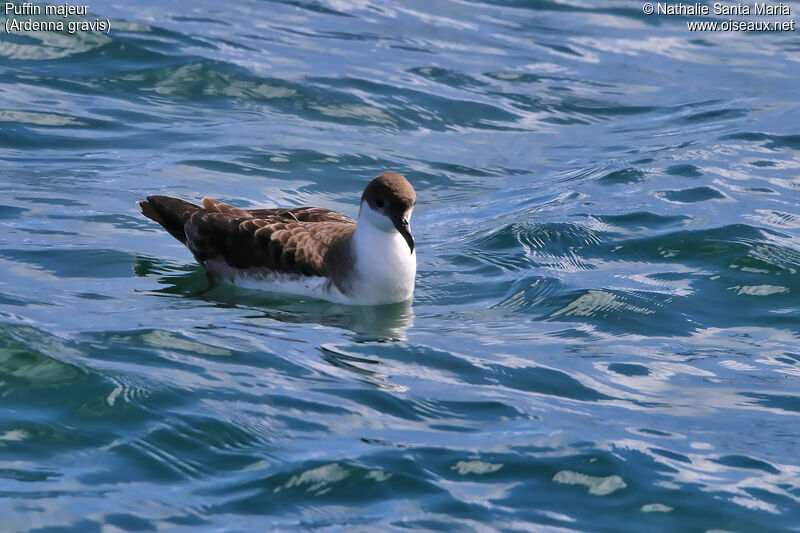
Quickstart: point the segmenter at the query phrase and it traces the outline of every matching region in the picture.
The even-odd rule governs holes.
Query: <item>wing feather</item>
[[[201,263],[221,257],[232,267],[241,269],[260,267],[273,271],[308,276],[328,276],[331,270],[326,261],[328,250],[351,235],[355,228],[355,221],[345,215],[321,208],[275,209],[244,210],[204,197],[201,208],[187,220],[185,228],[187,246]]]
[[[327,209],[315,207],[303,207],[291,209],[256,209],[247,211],[255,218],[276,219],[299,222],[331,222],[356,223],[353,219],[343,214]]]

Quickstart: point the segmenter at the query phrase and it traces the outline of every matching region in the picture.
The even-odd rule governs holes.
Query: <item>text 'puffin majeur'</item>
[[[89,6],[64,4],[60,5],[40,5],[29,2],[21,3],[5,2],[4,7],[4,13],[6,17],[4,28],[6,33],[46,31],[53,32],[65,32],[71,34],[80,31],[85,32],[89,31],[96,32],[109,33],[111,28],[110,20],[96,18],[92,20],[61,20],[70,17],[89,16]],[[33,17],[43,17],[23,19],[18,17]]]

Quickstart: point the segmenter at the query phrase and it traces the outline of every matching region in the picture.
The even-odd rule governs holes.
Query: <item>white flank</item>
[[[223,258],[206,261],[205,268],[216,275],[223,281],[245,288],[287,294],[306,296],[329,301],[335,303],[352,305],[357,303],[351,298],[341,293],[329,278],[318,276],[305,276],[276,272],[263,268],[256,268],[240,269],[229,266]]]

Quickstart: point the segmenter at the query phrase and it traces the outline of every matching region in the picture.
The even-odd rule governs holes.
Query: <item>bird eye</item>
[[[376,206],[379,208],[383,208],[384,206],[385,205],[383,200],[382,199],[378,199],[376,202]]]

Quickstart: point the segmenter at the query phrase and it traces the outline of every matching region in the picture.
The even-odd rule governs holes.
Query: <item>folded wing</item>
[[[271,271],[309,276],[326,276],[330,274],[327,257],[332,247],[340,246],[355,230],[355,221],[347,216],[323,208],[269,209],[243,210],[205,197],[200,206],[172,198],[152,196],[140,204],[144,214],[160,223],[174,236],[186,244],[200,263],[220,258],[236,269],[265,268]]]

